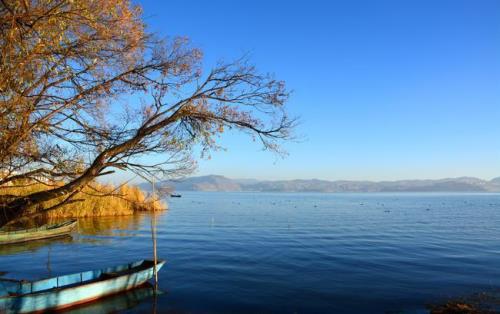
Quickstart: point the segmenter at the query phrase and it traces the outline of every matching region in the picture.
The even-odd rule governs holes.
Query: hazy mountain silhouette
[[[500,192],[500,177],[488,181],[472,177],[449,178],[436,180],[410,180],[388,181],[372,182],[374,181],[349,181],[345,180],[331,181],[314,179],[306,180],[282,180],[270,181],[251,179],[233,179],[218,175],[209,175],[205,176],[191,177],[176,181],[164,181],[159,184],[172,187],[175,191],[247,191],[270,192],[323,192],[327,193],[344,192]],[[150,184],[142,183],[141,187],[145,189],[150,189]]]

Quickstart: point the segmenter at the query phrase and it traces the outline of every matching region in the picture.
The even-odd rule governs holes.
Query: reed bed
[[[38,209],[43,212],[35,216],[38,218],[50,219],[59,218],[97,217],[104,216],[119,216],[132,215],[139,212],[144,212],[161,211],[167,208],[166,204],[153,195],[146,195],[146,193],[136,186],[125,184],[118,187],[111,184],[106,184],[95,182],[86,187],[72,198],[80,201],[64,205],[51,210],[47,210],[62,200],[63,198],[47,202]],[[14,186],[9,186],[0,189],[0,194],[26,195],[37,191],[52,188],[60,183],[54,183],[47,185],[46,183],[26,182],[20,185],[18,181]]]

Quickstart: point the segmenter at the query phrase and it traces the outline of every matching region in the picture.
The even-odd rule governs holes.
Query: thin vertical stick
[[[51,264],[50,260],[51,252],[51,245],[48,246],[47,264],[48,277],[46,278],[50,278],[51,276]]]
[[[155,285],[154,290],[155,288],[155,295],[156,294],[158,286],[157,264],[157,255],[156,234],[156,207],[155,186],[154,175],[152,180],[153,202],[153,212],[151,218],[151,227],[153,246],[153,255],[154,263],[153,267],[155,280]]]

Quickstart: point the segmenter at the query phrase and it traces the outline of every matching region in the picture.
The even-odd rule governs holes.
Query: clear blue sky
[[[200,161],[198,175],[219,174],[234,177],[269,179],[307,178],[388,180],[410,178],[435,178],[465,176],[475,176],[488,179],[500,175],[500,0],[403,1],[347,1],[201,1],[137,1],[143,6],[146,22],[152,30],[163,36],[184,35],[205,51],[207,69],[217,58],[231,60],[249,51],[258,69],[275,73],[278,78],[283,79],[294,92],[289,104],[290,111],[301,117],[302,123],[295,133],[302,136],[301,142],[284,144],[290,155],[284,160],[264,151],[240,134],[230,134],[221,141],[228,151],[214,153],[210,161]]]

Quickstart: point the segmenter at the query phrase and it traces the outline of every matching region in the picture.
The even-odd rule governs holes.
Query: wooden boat
[[[77,225],[77,220],[73,219],[62,223],[46,225],[36,228],[27,229],[12,231],[0,231],[0,244],[7,244],[23,242],[56,237],[69,234]]]
[[[103,269],[72,274],[36,281],[0,281],[0,313],[31,313],[51,311],[64,309],[89,302],[138,287],[146,283],[154,274],[154,261],[142,260],[132,263]],[[156,267],[157,271],[164,265],[165,261],[158,261]]]

